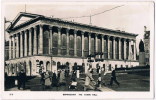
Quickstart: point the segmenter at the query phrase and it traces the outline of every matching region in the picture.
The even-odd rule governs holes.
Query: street
[[[103,85],[101,86],[103,87],[97,90],[89,90],[88,88],[88,91],[103,91],[101,92],[107,91],[105,92],[110,91],[149,91],[150,87],[149,76],[141,75],[131,74],[121,73],[117,73],[117,79],[120,84],[119,88],[115,83],[112,84],[114,85],[110,87],[108,84],[109,84],[110,80],[110,74],[107,74],[104,78],[104,80],[106,84],[105,86]],[[49,87],[44,90],[45,91],[84,91],[84,87],[83,89],[85,79],[85,75],[83,74],[81,74],[79,79],[77,79],[78,85],[77,83],[77,88],[78,89],[72,90],[69,89],[70,81],[70,77],[66,77],[66,83],[61,85],[58,87]],[[36,77],[32,79],[31,79],[26,82],[26,89],[24,90],[19,90],[22,91],[43,91],[42,87],[40,83],[40,77]],[[12,88],[6,90],[8,91],[20,91],[16,88],[18,87],[14,87]],[[98,77],[97,75],[93,75],[94,80],[96,81]]]

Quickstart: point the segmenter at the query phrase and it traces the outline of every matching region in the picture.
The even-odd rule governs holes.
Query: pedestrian
[[[120,85],[120,84],[116,79],[116,73],[114,68],[112,68],[111,78],[110,83],[109,85],[112,86],[113,82],[114,81],[119,87]]]
[[[101,68],[101,85],[102,83],[105,87],[106,85],[105,80],[104,79],[106,74],[106,70],[105,72],[104,68]]]
[[[52,78],[53,72],[52,71],[48,71],[49,73],[50,80],[52,83]]]
[[[52,85],[53,87],[57,87],[58,86],[58,82],[57,77],[55,71],[54,72],[52,76]]]
[[[50,75],[49,77],[49,73],[50,72],[46,71],[45,78],[45,88],[50,88],[51,84]]]
[[[72,71],[72,75],[71,79],[72,81],[76,81],[76,71],[74,70]]]
[[[90,89],[94,90],[96,87],[95,88],[96,82],[94,82],[94,80],[91,75],[90,71],[89,71],[84,75],[86,75],[85,80],[85,82],[84,91],[88,90],[86,89]]]
[[[65,83],[65,74],[64,70],[61,70],[60,75],[60,80],[59,81],[60,85]]]
[[[100,73],[97,81],[97,87],[101,88],[101,75]]]
[[[17,77],[18,81],[18,90],[19,88],[19,91],[22,86],[24,91],[25,87],[26,77],[26,74],[23,69],[18,73]]]
[[[40,73],[41,77],[40,81],[42,88],[42,90],[45,90],[45,72],[41,72],[43,73]]]

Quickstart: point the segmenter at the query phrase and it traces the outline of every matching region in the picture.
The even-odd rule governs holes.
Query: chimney
[[[147,27],[145,25],[144,27],[144,32],[148,31],[147,30]]]

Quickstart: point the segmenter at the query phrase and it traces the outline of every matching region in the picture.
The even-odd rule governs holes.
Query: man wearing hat
[[[116,73],[114,68],[112,66],[112,71],[111,75],[110,86],[112,86],[113,82],[114,81],[119,87],[120,85],[120,84],[116,79]]]

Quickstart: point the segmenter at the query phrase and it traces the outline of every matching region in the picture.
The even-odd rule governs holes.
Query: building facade
[[[15,75],[19,70],[24,69],[28,75],[39,75],[39,67],[43,66],[42,67],[44,71],[48,70],[53,71],[57,70],[61,65],[67,66],[71,72],[73,65],[78,65],[83,66],[85,72],[89,65],[87,61],[87,56],[96,52],[103,52],[102,58],[105,60],[102,62],[92,62],[92,67],[96,67],[97,64],[99,64],[107,70],[111,70],[111,67],[131,67],[136,66],[139,64],[136,58],[136,34],[113,30],[95,26],[78,23],[69,21],[65,21],[57,18],[46,17],[41,15],[36,14],[24,13],[19,13],[19,14],[9,27],[8,26],[7,30],[10,36],[9,43],[9,60],[5,60],[7,65],[5,68],[9,75]],[[17,24],[22,17],[27,17],[31,19],[27,21],[18,25]]]
[[[144,39],[145,49],[145,63],[146,65],[150,65],[150,31],[147,31],[146,29],[146,25],[145,28],[144,33],[145,31],[144,35]]]

